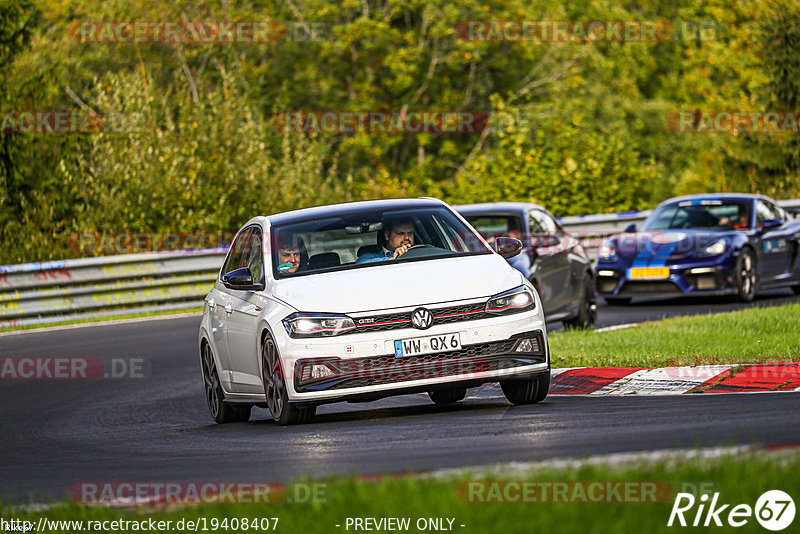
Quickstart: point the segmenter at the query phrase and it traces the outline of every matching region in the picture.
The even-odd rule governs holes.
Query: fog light
[[[520,341],[515,350],[515,352],[532,353],[536,353],[540,352],[539,344],[538,339],[534,338],[525,338]]]
[[[712,267],[703,267],[699,268],[694,268],[689,271],[690,274],[704,274],[715,273],[716,269]]]
[[[310,366],[311,372],[310,378],[315,379],[320,378],[324,378],[328,376],[334,376],[334,372],[325,365],[320,365],[317,364]]]
[[[334,359],[325,361],[298,361],[296,366],[297,372],[297,378],[298,382],[303,383],[308,381],[335,377],[340,373],[337,366],[338,360]]]
[[[610,270],[601,270],[597,272],[598,276],[601,276],[606,277],[615,276],[615,272]]]

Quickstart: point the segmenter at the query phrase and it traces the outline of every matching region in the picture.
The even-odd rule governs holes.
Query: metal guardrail
[[[76,318],[148,311],[155,309],[183,309],[196,308],[202,305],[202,299],[210,289],[222,263],[227,249],[223,247],[203,250],[138,254],[0,266],[0,328],[52,323]]]
[[[196,309],[202,306],[203,298],[211,288],[227,251],[226,247],[199,250],[137,254],[0,266],[0,329],[20,326],[47,324],[83,318],[91,318],[132,313],[146,313],[162,310]],[[609,236],[618,233],[631,223],[641,224],[651,211],[603,214],[560,218],[562,226],[581,240],[593,258],[603,240]],[[779,202],[785,209],[800,209],[800,198]]]

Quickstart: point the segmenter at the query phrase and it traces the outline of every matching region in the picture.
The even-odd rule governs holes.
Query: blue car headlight
[[[516,288],[499,294],[494,296],[488,300],[485,309],[486,313],[498,315],[516,313],[535,307],[535,300],[532,291],[525,286],[520,286]]]
[[[724,253],[727,249],[728,244],[725,239],[719,239],[699,252],[698,255],[704,257],[714,256],[718,256]]]

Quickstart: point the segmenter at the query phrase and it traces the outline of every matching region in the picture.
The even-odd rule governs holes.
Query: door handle
[[[233,310],[232,305],[230,304],[226,304],[226,305],[224,308],[226,313],[231,314]]]

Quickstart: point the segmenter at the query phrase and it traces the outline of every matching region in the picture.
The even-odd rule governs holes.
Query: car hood
[[[698,251],[706,248],[721,239],[730,240],[735,232],[686,229],[682,230],[644,231],[620,234],[611,240],[619,256],[624,259],[657,260],[676,259],[693,255]]]
[[[273,295],[298,310],[306,312],[350,313],[444,303],[475,298],[485,298],[521,285],[523,281],[523,276],[496,253],[475,256],[435,259],[404,263],[384,263],[368,267],[336,272],[322,273],[277,281],[273,285]]]

